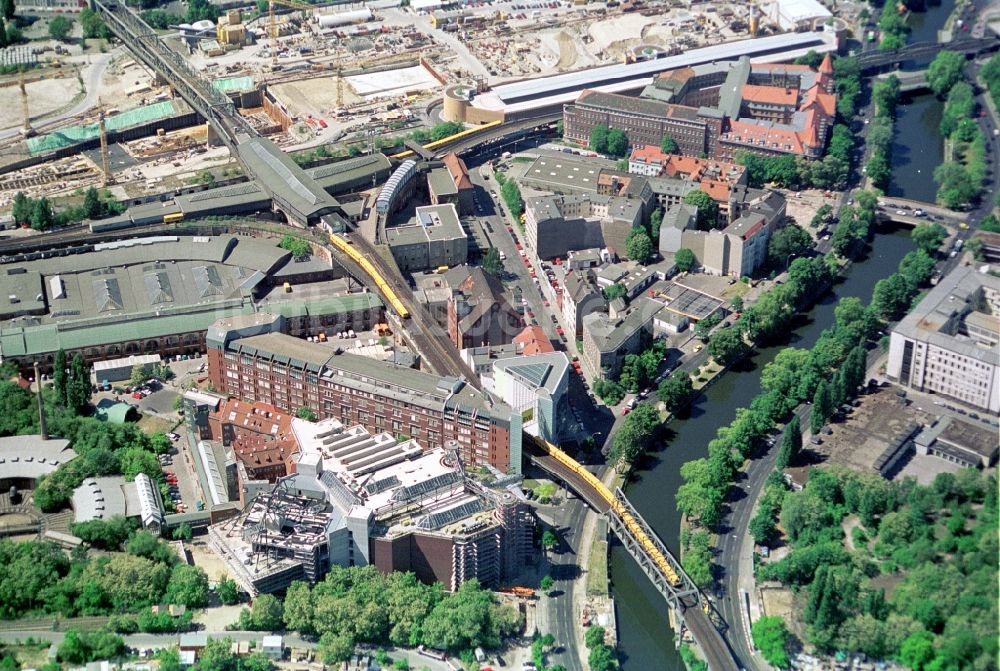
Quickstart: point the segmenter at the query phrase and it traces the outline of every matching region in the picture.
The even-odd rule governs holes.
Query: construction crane
[[[99,135],[100,140],[101,166],[104,177],[104,186],[114,184],[114,178],[110,168],[106,128],[104,109],[99,98],[98,103]]]
[[[291,8],[309,12],[313,11],[317,8],[312,5],[292,0],[269,0],[268,6],[269,8],[268,33],[271,39],[271,61],[272,67],[277,66],[277,42],[278,32],[275,17],[275,5],[277,4]]]
[[[31,127],[28,104],[28,99],[26,91],[25,72],[23,68],[19,70],[19,87],[22,106],[23,125],[21,132],[23,136],[28,137],[34,135],[34,129]]]

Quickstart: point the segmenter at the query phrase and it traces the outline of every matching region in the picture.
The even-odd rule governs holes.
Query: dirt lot
[[[278,99],[286,104],[291,115],[305,118],[310,115],[322,118],[330,116],[337,104],[337,76],[326,76],[299,81],[289,82],[273,85],[271,89]],[[343,88],[344,105],[356,104],[364,100],[356,94],[351,86],[345,81]]]
[[[860,472],[870,472],[875,461],[909,423],[929,424],[933,419],[933,415],[913,405],[905,406],[892,389],[887,388],[870,395],[860,397],[861,405],[853,410],[846,419],[829,424],[832,434],[822,436],[823,444],[818,446],[807,443],[803,453],[810,466],[821,462],[843,465]]]
[[[38,81],[26,83],[26,91],[29,102],[29,114],[32,120],[60,110],[82,92],[82,87],[70,69],[57,78],[54,75]],[[0,107],[0,128],[21,127],[23,120],[18,87],[16,85],[2,89],[4,98],[8,103]]]

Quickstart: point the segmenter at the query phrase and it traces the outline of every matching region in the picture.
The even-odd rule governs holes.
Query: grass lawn
[[[586,589],[588,594],[608,596],[608,544],[605,539],[595,539],[592,546],[587,569]]]
[[[148,434],[159,432],[166,433],[172,430],[179,423],[169,421],[157,416],[143,414],[138,423],[139,428]]]

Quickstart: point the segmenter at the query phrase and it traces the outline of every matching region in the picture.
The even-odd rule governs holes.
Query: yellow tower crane
[[[314,11],[316,7],[306,3],[298,2],[294,0],[269,0],[268,4],[269,10],[268,29],[268,33],[271,39],[271,61],[272,67],[277,65],[277,42],[278,32],[275,17],[275,6],[276,4],[308,12]]]
[[[30,121],[27,92],[26,94],[25,72],[23,68],[19,72],[19,87],[22,107],[23,125],[21,132],[26,138],[34,135],[34,130],[31,126]]]
[[[114,178],[110,168],[105,118],[106,116],[102,105],[100,99],[98,99],[98,105],[99,133],[101,157],[101,166],[104,177],[104,186],[114,184]]]

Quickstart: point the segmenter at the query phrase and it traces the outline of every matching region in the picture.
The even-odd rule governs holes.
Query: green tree
[[[96,219],[100,217],[102,208],[99,195],[95,187],[89,187],[85,193],[84,206],[84,212],[86,217],[90,219]],[[88,7],[83,11],[88,11]]]
[[[810,431],[814,434],[818,434],[832,413],[832,404],[830,394],[829,386],[826,380],[821,380],[818,385],[814,394],[810,418]]]
[[[284,603],[284,622],[287,629],[305,634],[314,633],[315,629],[313,624],[314,612],[314,604],[311,591],[307,583],[296,581],[288,587]]]
[[[308,421],[313,422],[317,421],[318,418],[316,414],[311,408],[305,406],[301,406],[296,412],[296,417]]]
[[[708,347],[709,354],[722,365],[726,366],[746,355],[750,348],[746,343],[740,328],[723,328],[713,333],[709,340]]]
[[[178,648],[169,647],[160,649],[155,655],[159,663],[159,671],[181,671],[180,660],[180,652]]]
[[[65,405],[67,396],[67,358],[65,350],[61,348],[56,352],[53,367],[53,390],[58,403]]]
[[[947,160],[935,168],[933,179],[940,185],[936,197],[937,202],[951,209],[958,209],[970,203],[976,196],[978,192],[978,185],[974,183],[968,170],[961,164],[955,161]]]
[[[626,253],[629,259],[642,263],[646,263],[652,255],[653,251],[653,247],[652,242],[645,230],[641,228],[633,228],[629,233],[626,245]]]
[[[234,605],[239,602],[239,589],[237,583],[229,577],[224,577],[219,583],[217,587],[217,593],[222,604],[227,605]]]
[[[491,247],[487,252],[482,261],[482,267],[485,273],[499,280],[503,277],[503,264],[500,258],[499,252],[496,247]]]
[[[878,281],[875,286],[872,300],[872,304],[883,319],[890,320],[900,316],[909,308],[914,289],[900,273],[894,273],[888,277]]]
[[[710,230],[716,226],[718,214],[718,208],[716,204],[708,194],[700,190],[690,191],[684,198],[683,202],[696,207],[698,211],[697,220],[697,225],[700,230]]]
[[[179,564],[173,568],[164,598],[168,603],[185,605],[189,608],[202,608],[207,606],[209,591],[208,580],[204,570],[199,567]]]
[[[776,533],[776,527],[773,513],[767,506],[761,505],[758,511],[750,521],[748,527],[749,532],[751,536],[758,545],[768,546],[774,538]]]
[[[3,19],[9,22],[14,18],[16,10],[15,0],[0,0],[0,14],[2,14]]]
[[[691,249],[685,248],[679,248],[675,255],[675,261],[678,271],[683,272],[688,272],[696,264],[696,258],[694,253]]]
[[[936,656],[934,646],[934,636],[925,630],[921,630],[911,635],[904,640],[900,648],[898,659],[905,666],[915,671],[922,671],[929,666]]]
[[[614,406],[619,404],[625,395],[625,390],[617,381],[600,378],[596,378],[592,385],[594,393],[608,405]]]
[[[588,649],[592,649],[598,645],[603,645],[606,638],[606,632],[605,628],[598,625],[595,625],[588,628],[585,632],[585,644]]]
[[[543,532],[542,539],[542,546],[546,551],[550,551],[556,548],[559,544],[559,537],[552,529],[547,529]]]
[[[436,141],[440,140],[463,131],[465,126],[458,122],[444,122],[435,125],[432,129],[430,133],[431,140]]]
[[[50,20],[48,26],[49,35],[54,39],[61,41],[65,41],[72,29],[73,22],[63,14],[59,14]]]
[[[659,242],[660,230],[662,225],[663,211],[657,206],[650,215],[649,228],[649,235],[655,246]]]
[[[102,659],[111,659],[121,654],[124,649],[124,641],[121,637],[114,634],[101,632],[86,632],[82,633],[75,630],[66,631],[63,642],[58,646],[58,657],[60,661],[76,664],[83,664]]]
[[[283,606],[281,601],[272,594],[263,594],[254,599],[251,609],[242,611],[240,619],[240,625],[247,624],[246,629],[260,631],[275,631],[283,629]],[[244,623],[244,614],[249,615]]]
[[[616,283],[602,289],[602,292],[606,300],[611,301],[625,296],[627,292],[626,286],[622,283]]]
[[[552,588],[554,584],[554,579],[549,575],[545,575],[541,580],[539,584],[540,590],[545,593],[548,593]]]
[[[790,662],[787,652],[789,633],[783,619],[777,616],[763,616],[751,625],[751,633],[755,646],[760,650],[763,657],[769,662],[775,666],[782,669],[790,668]]]
[[[0,16],[0,48],[4,48],[8,46],[7,28],[4,19]]]
[[[611,647],[604,644],[599,644],[591,649],[588,656],[588,664],[591,671],[612,671],[617,668],[617,663],[614,651]]]
[[[784,269],[795,257],[801,257],[812,248],[812,238],[805,230],[795,224],[789,224],[777,231],[768,242],[768,264],[774,269]]]
[[[349,634],[343,633],[339,634],[332,632],[326,632],[320,637],[318,649],[318,653],[324,664],[331,665],[336,665],[349,660],[354,653],[355,644],[353,639]]]
[[[680,153],[679,146],[672,136],[668,135],[664,135],[661,141],[660,147],[662,152],[669,154],[676,154]]]
[[[590,149],[598,153],[604,154],[608,152],[608,141],[609,129],[606,124],[597,124],[591,129],[589,141]]]
[[[81,25],[83,32],[83,37],[86,39],[101,38],[106,39],[110,37],[110,32],[98,14],[88,7],[81,9],[80,18]]]
[[[782,470],[791,464],[797,454],[801,451],[802,441],[800,422],[798,415],[793,415],[786,427],[780,444],[776,462],[776,468]]]
[[[947,237],[948,233],[946,229],[939,223],[923,223],[918,225],[911,231],[911,238],[916,243],[919,248],[931,256],[935,255]]]
[[[189,542],[192,538],[193,533],[191,526],[187,523],[183,521],[172,533],[172,538],[175,540],[179,540]]]
[[[677,373],[668,377],[661,382],[658,388],[657,393],[658,399],[664,403],[668,412],[674,413],[688,402],[694,392],[693,385],[691,381],[690,375],[683,371],[678,371]]]
[[[32,228],[39,231],[43,231],[47,230],[53,226],[55,221],[54,214],[49,200],[44,197],[34,201],[33,200],[30,223]]]
[[[289,251],[291,251],[293,258],[299,259],[308,257],[311,253],[311,247],[308,242],[300,238],[290,235],[285,235],[278,246]]]
[[[709,534],[702,529],[689,534],[682,561],[682,566],[687,574],[696,585],[703,587],[711,583],[712,579],[711,559],[712,555]]]
[[[131,370],[129,381],[130,387],[137,388],[145,384],[149,377],[148,371],[145,365],[141,364],[135,364]]]
[[[29,225],[31,220],[31,216],[33,207],[33,201],[22,192],[18,191],[15,195],[12,207],[12,215],[16,224],[20,226]]]
[[[616,128],[611,128],[607,134],[607,152],[613,156],[620,157],[627,156],[629,149],[629,145],[627,137],[623,130]]]
[[[516,223],[519,219],[524,210],[524,202],[519,188],[517,184],[514,180],[508,180],[501,186],[501,194]]]
[[[926,79],[929,87],[938,97],[946,95],[953,85],[963,77],[963,73],[966,63],[965,55],[957,52],[946,50],[940,50],[930,64],[926,72]]]

